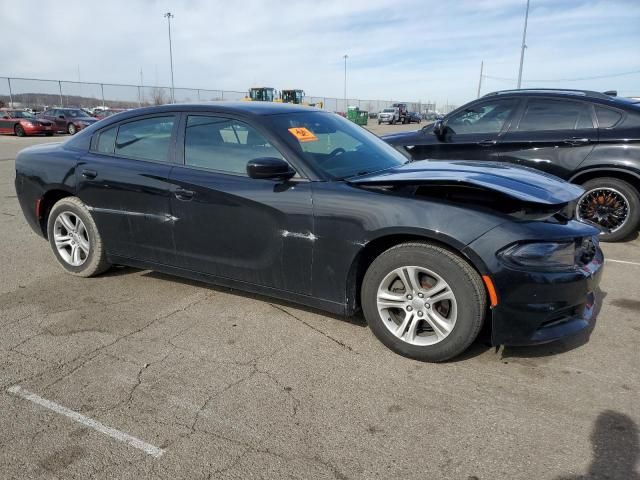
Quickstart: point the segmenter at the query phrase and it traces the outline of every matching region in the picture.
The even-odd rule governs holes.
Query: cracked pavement
[[[87,478],[234,479],[247,478],[354,479],[367,478],[535,479],[605,478],[599,466],[604,454],[608,479],[638,478],[640,407],[640,286],[640,265],[607,263],[601,285],[604,302],[591,334],[544,347],[491,349],[478,341],[464,357],[443,365],[423,364],[394,355],[376,340],[360,318],[344,319],[279,301],[150,272],[121,267],[95,279],[71,278],[57,265],[47,243],[32,232],[23,219],[13,189],[13,160],[0,161],[0,430],[0,478]],[[158,459],[62,416],[6,392],[15,385],[166,450]],[[640,239],[623,244],[604,245],[607,257],[640,263]],[[13,158],[20,147],[52,140],[0,137],[0,158]]]

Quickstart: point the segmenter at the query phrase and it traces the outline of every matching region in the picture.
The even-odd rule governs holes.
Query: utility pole
[[[527,48],[526,43],[526,35],[528,19],[529,9],[530,0],[527,0],[525,19],[522,42],[521,51],[520,64],[519,68],[517,88],[520,89],[521,87],[522,73],[523,69],[523,65],[525,50]]]
[[[170,57],[171,79],[171,103],[175,103],[174,90],[174,77],[173,68],[172,51],[171,28],[171,19],[175,17],[171,12],[168,12],[163,15],[168,21],[168,25],[169,47]]]
[[[346,117],[348,111],[347,98],[347,63],[348,55],[346,54],[343,56],[344,60],[344,101],[345,115]]]
[[[481,97],[480,96],[482,83],[483,75],[483,61],[481,61],[481,66],[479,80],[478,88],[477,93],[477,98]]]

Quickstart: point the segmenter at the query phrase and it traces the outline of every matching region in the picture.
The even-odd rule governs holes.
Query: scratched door
[[[174,225],[174,236],[178,254],[182,256],[184,268],[212,275],[298,293],[309,293],[310,287],[311,261],[314,241],[310,182],[253,179],[243,175],[226,174],[187,166],[175,166],[170,175],[170,181],[174,194],[171,199],[172,214],[176,219]]]

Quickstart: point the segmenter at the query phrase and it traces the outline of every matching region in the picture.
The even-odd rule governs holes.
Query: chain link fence
[[[189,103],[211,101],[239,101],[246,97],[247,91],[237,91],[187,88],[174,88],[172,93],[171,87],[159,86],[114,84],[8,77],[0,77],[0,103],[13,108],[30,108],[38,111],[51,107],[77,107],[91,109],[98,107],[115,108],[133,108],[171,103]],[[305,96],[305,103],[312,104],[333,112],[345,112],[348,106],[355,106],[365,111],[377,112],[390,107],[399,100],[369,100],[350,98],[346,99],[317,96]],[[423,113],[436,111],[436,103],[406,102],[410,110]]]

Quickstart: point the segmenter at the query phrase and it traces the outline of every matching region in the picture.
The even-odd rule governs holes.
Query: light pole
[[[171,103],[175,103],[174,92],[174,78],[173,67],[172,52],[171,29],[171,18],[176,17],[170,12],[168,12],[163,15],[168,21],[168,25],[169,47],[170,57],[171,79]]]
[[[529,7],[530,0],[527,0],[525,19],[522,42],[521,51],[520,64],[519,68],[517,88],[520,89],[521,87],[522,73],[523,69],[523,65],[525,50],[527,48],[526,43],[526,35],[528,19]]]
[[[348,55],[346,54],[343,56],[344,60],[344,97],[345,117],[347,114],[348,109],[347,102],[347,63]]]

